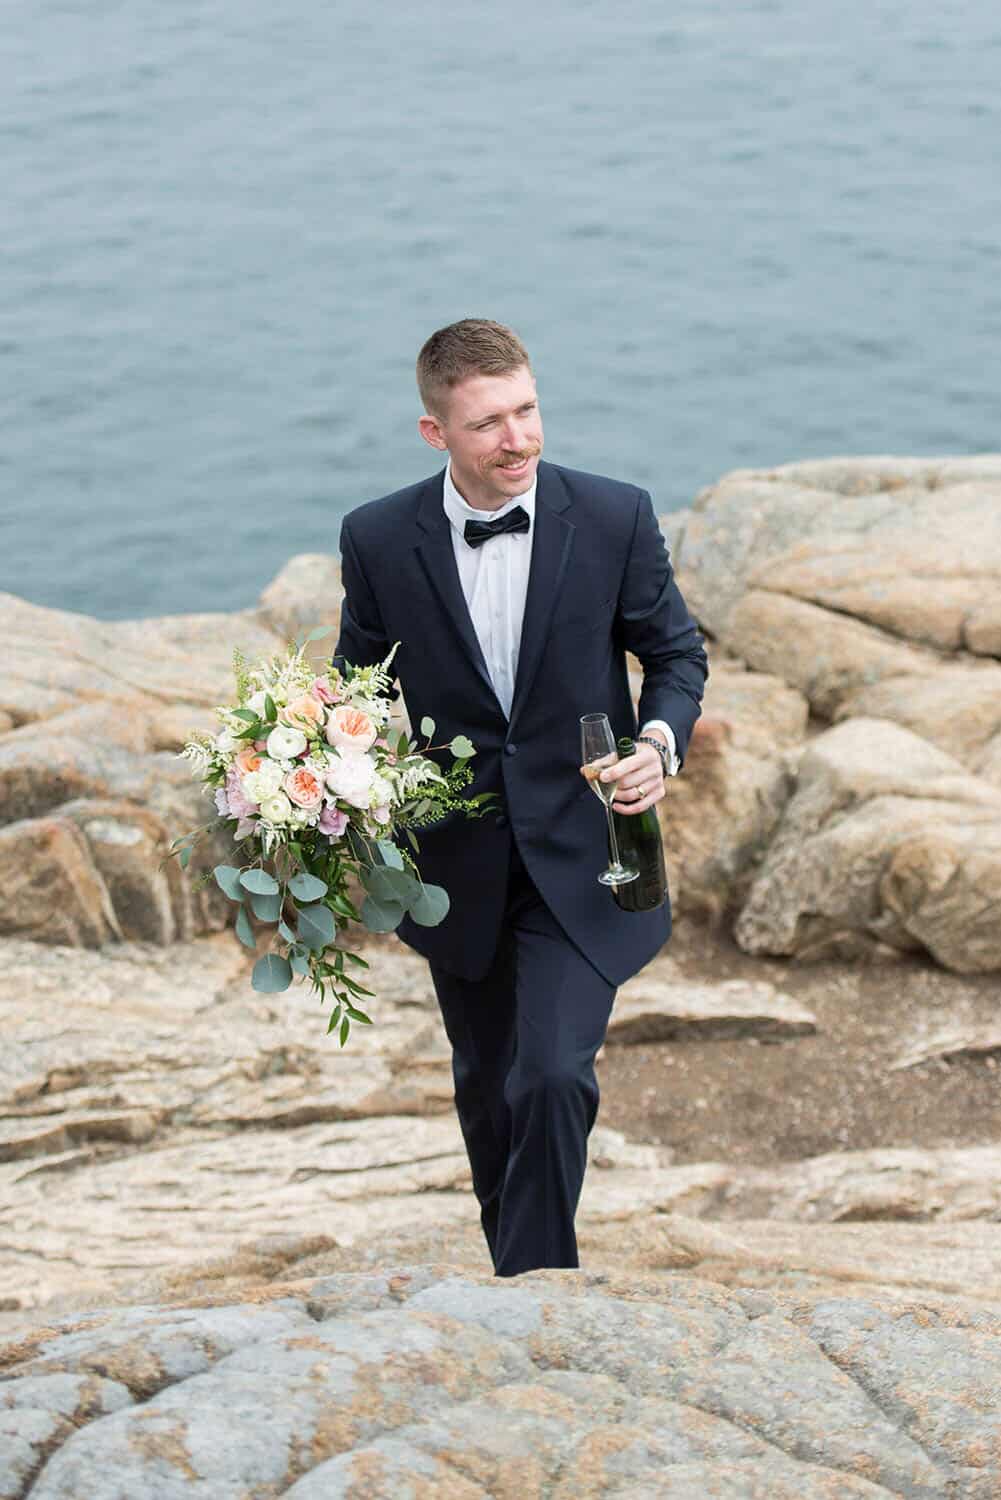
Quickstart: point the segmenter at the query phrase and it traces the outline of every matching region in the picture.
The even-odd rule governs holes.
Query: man
[[[604,1035],[617,986],[657,953],[670,934],[669,907],[642,914],[622,912],[596,877],[607,861],[605,814],[580,775],[580,716],[604,710],[617,737],[637,731],[625,666],[627,649],[644,670],[639,717],[645,735],[636,752],[604,774],[617,780],[616,811],[640,814],[664,795],[664,777],[681,766],[708,672],[702,640],[677,588],[648,494],[632,486],[542,462],[543,430],[529,357],[515,334],[493,321],[467,319],[432,334],[417,359],[421,436],[450,459],[444,472],[351,512],[341,531],[344,596],[338,654],[359,666],[381,659],[400,641],[394,664],[412,724],[433,716],[439,742],[466,733],[476,745],[474,792],[495,792],[497,808],[478,822],[453,816],[421,833],[420,874],[450,892],[451,912],[436,929],[401,924],[400,936],[428,958],[453,1057],[456,1105],[496,1274],[578,1264],[574,1219],[599,1097],[593,1062]]]

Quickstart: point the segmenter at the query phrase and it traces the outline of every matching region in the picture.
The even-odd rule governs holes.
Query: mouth
[[[499,463],[494,466],[500,473],[513,478],[522,476],[528,469],[530,464],[536,455],[530,454],[508,463]]]

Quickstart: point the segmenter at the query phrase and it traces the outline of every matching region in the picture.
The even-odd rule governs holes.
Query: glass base
[[[616,886],[628,883],[638,878],[639,871],[623,867],[618,870],[610,868],[600,873],[597,877],[598,882],[607,886]]]

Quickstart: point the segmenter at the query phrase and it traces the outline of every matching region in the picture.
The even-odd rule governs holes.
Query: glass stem
[[[611,805],[606,804],[606,810],[612,854],[612,862],[610,868],[612,873],[620,873],[622,869],[618,848],[612,809]]]

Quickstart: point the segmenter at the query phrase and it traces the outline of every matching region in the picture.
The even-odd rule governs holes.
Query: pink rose
[[[343,833],[348,823],[348,815],[341,810],[329,805],[324,807],[317,825],[318,831],[332,839],[340,837]]]
[[[361,753],[367,752],[376,740],[377,730],[370,717],[360,709],[345,705],[333,709],[328,719],[326,733],[328,743],[342,751]]]
[[[255,815],[258,811],[258,805],[249,798],[243,787],[242,778],[238,769],[234,766],[229,771],[226,783],[226,794],[230,816],[242,819]]]
[[[303,766],[291,772],[284,780],[284,789],[291,801],[303,809],[312,810],[319,806],[323,797],[323,784],[317,775],[307,767]]]
[[[389,805],[383,805],[372,809],[372,815],[376,822],[383,825],[388,824],[391,818],[391,813]]]
[[[314,679],[310,689],[311,694],[323,705],[328,706],[337,702],[337,697],[332,687],[328,676],[324,675]]]

